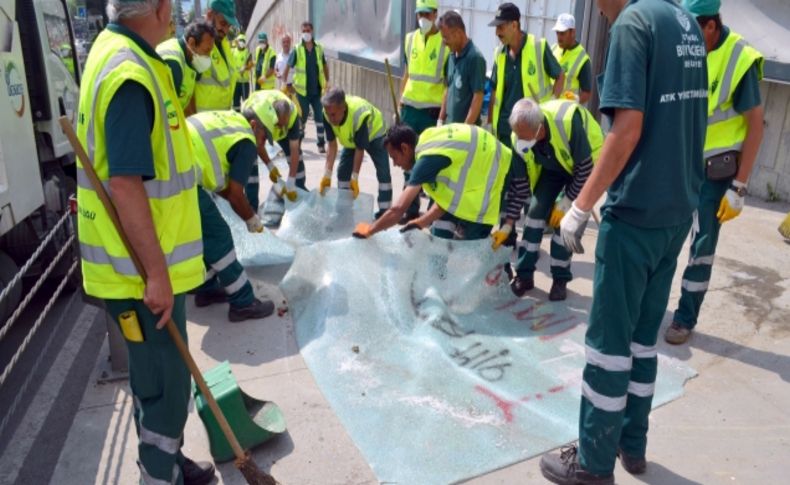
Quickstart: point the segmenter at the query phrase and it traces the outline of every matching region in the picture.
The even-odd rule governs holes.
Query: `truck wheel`
[[[10,316],[17,307],[21,299],[23,289],[21,279],[2,301],[0,301],[0,322],[5,323],[6,319]],[[19,269],[13,259],[4,252],[0,250],[0,292],[4,291],[8,284],[15,276]]]

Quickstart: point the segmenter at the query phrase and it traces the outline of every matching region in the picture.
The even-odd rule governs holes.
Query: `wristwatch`
[[[739,187],[734,184],[731,184],[729,188],[736,193],[739,197],[743,197],[747,195],[747,189],[745,185]]]

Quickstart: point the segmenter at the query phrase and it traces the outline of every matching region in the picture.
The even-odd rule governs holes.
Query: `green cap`
[[[208,8],[221,14],[222,14],[226,21],[233,26],[238,28],[239,24],[235,12],[235,5],[233,0],[210,0]]]
[[[260,32],[257,36],[258,41],[262,42],[267,41],[268,41],[268,37],[266,33],[264,32]]]
[[[416,8],[415,13],[429,13],[433,11],[438,11],[438,0],[416,0]]]
[[[721,6],[721,0],[683,0],[683,7],[696,17],[711,16],[718,14]]]

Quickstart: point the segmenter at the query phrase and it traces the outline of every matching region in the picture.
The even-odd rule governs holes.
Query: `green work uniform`
[[[306,93],[303,94],[297,91],[297,98],[300,105],[302,116],[301,121],[303,127],[306,127],[309,112],[312,107],[314,120],[316,125],[317,139],[317,146],[322,148],[325,144],[325,128],[323,112],[323,107],[321,103],[322,89],[320,74],[324,72],[324,68],[319,70],[319,61],[325,69],[327,63],[323,51],[321,51],[321,58],[318,59],[318,50],[314,42],[312,49],[308,49],[303,41],[302,43],[292,50],[288,60],[288,64],[292,70],[296,68],[297,58],[300,52],[305,56],[306,64]]]
[[[551,143],[552,137],[560,135],[554,132],[553,124],[544,117],[543,125],[546,136],[531,149],[535,163],[541,167],[540,175],[537,181],[530,181],[534,186],[532,192],[533,196],[526,214],[522,238],[518,245],[518,258],[516,270],[519,277],[528,279],[533,277],[546,222],[559,195],[565,190],[567,196],[571,191],[567,189],[576,179],[579,183],[577,189],[570,199],[574,200],[592,169],[592,152],[582,120],[581,111],[577,110],[574,114],[571,122],[570,143],[570,158],[573,162],[573,170],[570,174],[561,164]],[[563,244],[557,227],[551,239],[550,254],[550,269],[553,280],[568,281],[572,280],[571,265],[571,253]]]
[[[596,243],[593,298],[586,338],[586,364],[583,374],[579,429],[579,462],[587,472],[604,476],[612,474],[618,448],[629,457],[645,457],[647,441],[648,419],[654,392],[657,367],[657,333],[665,313],[678,254],[691,226],[692,214],[697,206],[702,175],[701,159],[706,128],[707,82],[704,39],[696,20],[670,0],[630,0],[613,24],[604,72],[599,78],[602,112],[611,117],[617,109],[638,110],[644,115],[640,139],[622,171],[610,187]]]
[[[496,135],[499,140],[508,147],[511,147],[511,129],[508,121],[512,108],[516,102],[525,97],[522,79],[521,59],[528,34],[522,31],[523,41],[519,47],[515,59],[507,52],[505,57],[506,61],[504,69],[504,79],[498,79],[496,60],[492,70],[492,81],[493,91],[496,91],[496,86],[499,81],[504,83],[503,97],[497,125]],[[549,48],[545,48],[543,55],[543,68],[548,77],[555,79],[563,72],[561,67]]]
[[[190,374],[166,330],[155,329],[160,317],[152,314],[140,298],[103,298],[108,313],[119,326],[123,313],[126,320],[132,311],[144,340],[139,342],[125,338],[129,356],[130,385],[134,399],[134,421],[139,440],[138,449],[138,462],[143,480],[165,480],[169,483],[183,484],[183,475],[180,468],[184,461],[181,448],[190,392]],[[167,113],[157,112],[163,106],[155,104],[150,90],[140,82],[126,79],[114,92],[108,103],[102,128],[106,153],[107,172],[110,176],[139,176],[145,181],[154,181],[158,176],[152,141],[152,134],[157,116],[167,119]],[[112,22],[102,36],[104,42],[118,42],[117,38],[124,38],[126,44],[145,54],[148,58],[142,63],[164,62],[149,44],[131,30]],[[172,319],[186,342],[185,294],[174,294]],[[98,69],[109,83],[112,71],[107,72],[101,65],[102,49],[96,49],[96,59],[89,55],[85,70],[87,79],[94,78]],[[177,103],[176,90],[167,93]],[[159,78],[155,77],[145,83],[157,82]],[[121,69],[128,68],[129,64],[124,64]]]
[[[493,226],[459,219],[447,211],[441,218],[433,223],[430,230],[432,235],[445,239],[471,240],[484,239],[490,235]],[[437,174],[451,164],[451,158],[441,155],[425,155],[416,160],[407,185],[414,186],[436,182]]]
[[[470,39],[465,47],[457,54],[451,55],[448,62],[446,80],[447,84],[446,123],[464,123],[467,117],[473,96],[477,93],[483,94],[485,88],[486,78],[486,60]],[[479,125],[480,119],[479,114],[474,123]]]
[[[232,307],[241,308],[251,305],[255,298],[253,289],[244,269],[236,258],[234,243],[229,226],[219,211],[211,196],[205,189],[201,188],[198,193],[204,248],[204,261],[207,269],[206,282],[196,291],[207,293],[223,290],[227,295],[228,302]],[[247,183],[252,167],[256,165],[257,157],[257,150],[254,142],[244,139],[231,146],[225,155],[229,165],[228,178],[243,186]]]
[[[378,185],[378,194],[377,203],[379,209],[375,216],[377,218],[392,206],[392,188],[389,164],[389,156],[383,144],[383,135],[378,136],[372,140],[369,139],[369,123],[362,122],[360,128],[354,133],[353,142],[355,148],[343,147],[340,153],[340,160],[337,170],[338,188],[349,190],[353,168],[353,161],[355,150],[360,149],[367,152],[374,164]],[[330,129],[326,132],[328,142],[336,140],[335,127],[330,124]],[[341,123],[343,125],[349,115],[348,109],[346,115]]]
[[[681,326],[691,329],[696,325],[702,303],[708,287],[721,225],[718,220],[717,213],[722,199],[732,183],[733,177],[719,181],[713,181],[706,178],[702,185],[699,201],[698,214],[699,227],[691,242],[689,262],[684,272],[681,287],[681,297],[674,315],[673,321]],[[713,82],[735,86],[731,95],[727,92],[725,99],[731,98],[735,117],[761,105],[759,82],[762,78],[762,57],[755,59],[759,54],[755,52],[749,53],[750,47],[745,46],[739,50],[742,60],[736,55],[730,55],[728,59],[722,59],[719,64],[725,73],[716,72],[714,76],[710,76],[711,92],[715,91]],[[713,50],[708,55],[709,74],[712,67],[711,56],[727,55],[719,52],[731,32],[726,26],[722,29],[720,38]],[[738,75],[735,66],[740,62],[751,64],[739,79],[734,77]],[[735,137],[727,142],[742,142],[743,138],[731,131],[724,136]],[[710,103],[720,108],[718,99],[709,99]],[[711,115],[708,120],[709,125],[716,122]],[[719,78],[722,74],[726,77],[729,72],[730,80]],[[708,136],[712,136],[709,129]]]

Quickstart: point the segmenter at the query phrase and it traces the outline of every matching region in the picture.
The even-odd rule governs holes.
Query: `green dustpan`
[[[280,409],[274,402],[257,400],[241,390],[232,374],[230,364],[226,361],[203,374],[206,383],[230,425],[242,448],[249,450],[286,431],[285,421]],[[211,455],[216,462],[230,461],[235,458],[233,451],[220,428],[201,392],[193,385],[193,392],[198,413],[206,429],[209,438]]]

